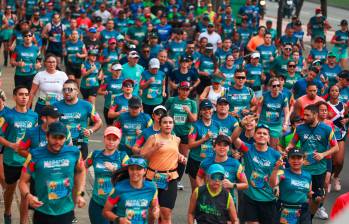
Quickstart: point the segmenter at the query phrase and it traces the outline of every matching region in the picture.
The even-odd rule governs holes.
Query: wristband
[[[90,135],[94,133],[95,132],[91,129],[88,129],[88,130],[90,133]]]
[[[27,192],[24,196],[24,199],[26,199],[30,193],[31,192]]]

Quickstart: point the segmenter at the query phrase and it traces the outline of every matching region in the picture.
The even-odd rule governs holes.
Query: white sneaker
[[[325,208],[322,206],[319,208],[318,209],[315,214],[315,216],[323,220],[329,219],[327,218],[329,217],[328,214],[326,212]]]
[[[184,190],[184,185],[180,182],[178,182],[177,185],[177,189],[180,190]]]
[[[341,185],[340,178],[336,177],[338,178],[333,178],[333,185],[334,191],[341,191]]]

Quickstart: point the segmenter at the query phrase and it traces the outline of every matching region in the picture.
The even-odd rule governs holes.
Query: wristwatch
[[[78,191],[77,194],[79,196],[84,197],[85,193],[84,191]]]

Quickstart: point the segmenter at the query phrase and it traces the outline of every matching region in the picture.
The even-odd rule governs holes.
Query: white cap
[[[153,109],[153,113],[158,110],[161,109],[167,112],[166,106],[165,108],[163,105],[159,105],[157,106]]]
[[[160,61],[156,58],[152,58],[149,62],[149,68],[151,69],[155,68],[159,69],[160,67]]]
[[[110,68],[115,71],[120,70],[122,70],[123,69],[121,64],[115,64]]]
[[[253,54],[252,52],[251,58],[260,58],[260,53],[258,52],[254,52]]]
[[[133,58],[139,58],[138,52],[136,51],[130,51],[128,55],[128,57]]]

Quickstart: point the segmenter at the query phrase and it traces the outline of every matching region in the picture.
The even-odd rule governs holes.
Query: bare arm
[[[205,88],[201,95],[200,94],[199,100],[201,101],[207,98],[207,95],[208,97],[210,87],[209,86],[205,87]]]
[[[30,91],[29,100],[27,104],[27,108],[28,108],[32,105],[34,97],[35,97],[37,92],[39,88],[39,85],[38,85],[34,83],[32,83],[32,87]]]
[[[195,214],[197,199],[197,193],[195,192],[196,190],[192,193],[189,206],[188,211],[188,224],[194,224]]]

